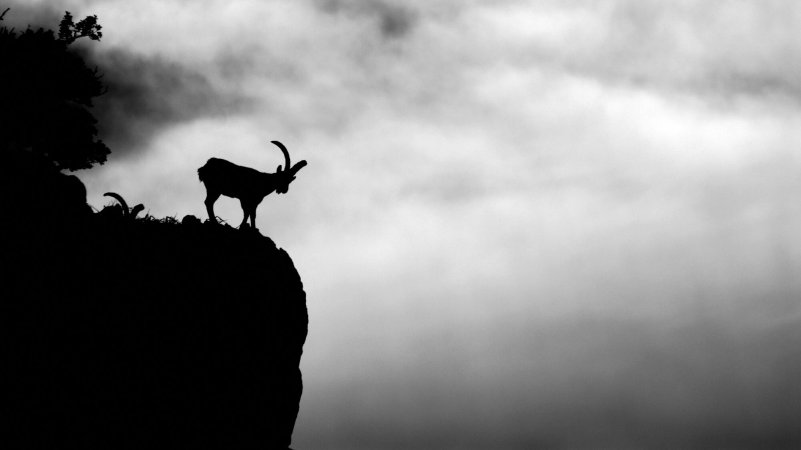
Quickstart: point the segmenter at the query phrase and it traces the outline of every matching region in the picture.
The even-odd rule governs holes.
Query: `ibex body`
[[[285,170],[279,165],[275,173],[264,173],[251,168],[240,166],[223,159],[212,158],[202,167],[197,170],[200,181],[204,183],[207,193],[205,204],[210,220],[216,222],[213,206],[217,199],[222,195],[239,199],[244,215],[240,228],[244,226],[250,217],[251,227],[255,229],[256,209],[264,197],[274,192],[281,194],[287,192],[289,185],[295,178],[296,173],[308,163],[304,160],[291,167],[289,153],[279,141],[271,141],[283,152],[285,159]]]

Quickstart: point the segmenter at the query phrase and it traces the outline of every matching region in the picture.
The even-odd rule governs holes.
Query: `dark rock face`
[[[288,448],[298,410],[302,387],[299,363],[307,332],[308,321],[302,282],[288,255],[260,233],[189,221],[177,222],[88,213],[81,205],[63,205],[42,213],[22,202],[16,206],[18,214],[2,235],[4,277],[2,297],[3,408],[12,419],[0,438],[2,448],[281,448]],[[49,191],[42,198],[58,196]]]

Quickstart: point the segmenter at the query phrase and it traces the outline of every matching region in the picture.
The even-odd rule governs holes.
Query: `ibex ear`
[[[276,172],[278,173],[282,172],[282,166],[280,165],[278,166],[277,167]]]

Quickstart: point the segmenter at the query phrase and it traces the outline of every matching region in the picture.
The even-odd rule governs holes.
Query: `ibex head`
[[[285,158],[284,170],[280,164],[277,168],[276,173],[279,177],[278,181],[278,185],[276,189],[276,193],[281,194],[287,193],[289,185],[296,177],[296,173],[308,163],[304,160],[301,161],[294,166],[291,166],[290,156],[285,146],[280,141],[270,141],[281,150]]]
[[[127,204],[123,198],[123,197],[116,193],[112,192],[108,192],[103,195],[116,199],[119,204],[119,214],[126,218],[131,219],[135,219],[139,212],[145,209],[144,208],[143,204],[139,204],[135,205],[132,209],[129,209]],[[104,208],[103,213],[107,210]]]

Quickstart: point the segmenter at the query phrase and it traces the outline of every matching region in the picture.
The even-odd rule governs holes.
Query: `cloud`
[[[412,31],[418,20],[416,12],[412,9],[398,2],[384,1],[378,1],[364,2],[356,0],[319,0],[315,2],[321,10],[331,14],[343,14],[351,18],[366,17],[374,19],[382,37],[389,39],[402,38]]]
[[[411,327],[417,339],[400,346],[363,334],[367,351],[342,357],[354,371],[327,372],[325,378],[306,370],[304,399],[323,396],[324,410],[301,409],[299,425],[316,429],[315,433],[301,433],[295,445],[313,448],[346,448],[349,444],[361,448],[510,448],[519,447],[576,448],[612,447],[617,448],[705,447],[748,448],[755,446],[790,447],[800,439],[793,422],[800,408],[790,400],[798,394],[799,358],[794,349],[801,340],[797,322],[789,321],[773,326],[725,326],[713,319],[698,317],[679,323],[577,315],[559,320],[541,320],[519,313],[425,330],[411,316],[402,326],[384,325],[385,333],[398,332],[401,326]],[[374,357],[387,351],[396,357],[393,361]],[[336,386],[323,393],[319,386],[329,382]],[[426,321],[425,314],[416,319]]]
[[[199,71],[157,55],[143,55],[119,48],[108,50],[97,50],[88,54],[88,63],[97,65],[102,75],[102,80],[107,89],[106,93],[95,101],[94,114],[98,118],[100,136],[111,148],[114,155],[124,155],[132,151],[146,149],[151,139],[160,131],[195,119],[241,113],[248,106],[248,100],[242,92],[227,92]]]
[[[801,5],[782,1],[770,1],[757,4],[729,0],[715,5],[699,1],[662,2],[654,1],[616,0],[602,3],[573,2],[563,7],[547,6],[541,11],[520,7],[521,19],[542,13],[558,18],[544,33],[532,32],[527,47],[545,61],[586,76],[601,78],[609,83],[631,83],[652,88],[684,91],[718,103],[758,97],[794,103],[797,108],[801,99],[801,82],[795,75],[801,66],[796,56],[801,50],[801,44],[794,31],[801,18]]]
[[[29,3],[20,3],[17,1],[5,2],[0,6],[0,13],[7,8],[11,8],[4,17],[2,24],[10,28],[14,28],[18,31],[24,30],[29,26],[35,29],[42,28],[47,29],[51,29],[57,32],[59,24],[64,14],[64,10],[59,8],[55,5],[46,3],[33,5]]]

